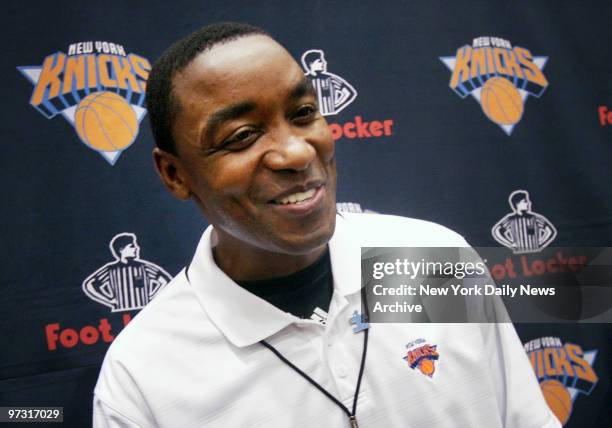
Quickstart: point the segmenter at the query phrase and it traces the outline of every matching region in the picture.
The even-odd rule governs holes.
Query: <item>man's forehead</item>
[[[192,62],[186,67],[182,74],[186,77],[208,84],[239,79],[250,72],[258,72],[276,67],[283,67],[288,72],[289,68],[299,67],[289,53],[279,44],[268,36],[260,35],[250,35],[234,40],[218,44],[196,56]],[[282,70],[276,70],[277,73]]]
[[[179,106],[176,123],[180,132],[189,134],[188,139],[194,141],[202,141],[202,135],[209,136],[222,123],[261,108],[266,109],[279,106],[286,100],[295,99],[314,90],[301,68],[289,53],[280,45],[268,36],[255,35],[243,37],[226,43],[217,45],[199,55],[181,72],[176,75],[173,84],[173,92]]]

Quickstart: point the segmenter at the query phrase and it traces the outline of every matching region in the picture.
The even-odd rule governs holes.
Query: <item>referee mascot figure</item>
[[[550,244],[556,236],[556,230],[547,218],[540,214],[531,211],[531,203],[528,192],[524,190],[515,190],[509,197],[509,204],[514,211],[500,220],[492,229],[492,235],[497,241],[508,248],[512,249],[514,254],[520,254],[538,252]]]
[[[107,264],[98,269],[85,280],[82,285],[83,290],[89,298],[111,308],[113,312],[136,310],[143,308],[164,286],[170,282],[171,276],[159,266],[145,260],[140,259],[140,248],[137,243],[135,234],[130,233],[122,233],[115,236],[111,241],[109,247],[116,261]]]

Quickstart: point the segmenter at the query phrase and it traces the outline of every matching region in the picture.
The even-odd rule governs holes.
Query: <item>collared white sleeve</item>
[[[93,411],[93,428],[142,428],[144,427],[127,416],[113,408],[97,396],[94,396]]]
[[[492,323],[488,324],[481,324],[490,370],[502,421],[505,428],[561,428],[562,426],[550,410],[544,398],[530,363],[514,328],[511,323]]]
[[[125,362],[130,362],[130,357],[122,352],[122,348],[116,345],[122,341],[119,336],[109,349],[105,357],[94,393],[93,410],[93,428],[147,428],[156,426],[154,419],[149,409],[141,390],[130,373]]]

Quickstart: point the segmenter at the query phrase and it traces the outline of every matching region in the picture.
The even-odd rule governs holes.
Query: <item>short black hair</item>
[[[157,146],[164,151],[177,155],[176,146],[172,135],[173,123],[180,106],[172,93],[173,80],[176,73],[187,67],[196,56],[218,44],[230,41],[250,35],[270,35],[262,29],[248,24],[231,22],[224,22],[208,25],[177,41],[164,51],[155,63],[151,70],[147,81],[146,96],[146,104],[152,131]]]

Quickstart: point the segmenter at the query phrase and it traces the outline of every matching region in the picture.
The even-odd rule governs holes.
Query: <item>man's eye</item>
[[[293,117],[293,121],[298,123],[303,124],[307,123],[315,118],[318,112],[316,106],[312,105],[306,105],[299,108],[296,112]]]
[[[256,130],[252,129],[245,129],[247,130],[242,130],[232,136],[223,143],[223,148],[233,151],[244,149],[254,143],[257,138],[260,134],[260,132]]]

